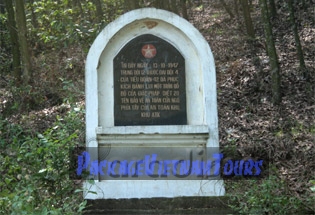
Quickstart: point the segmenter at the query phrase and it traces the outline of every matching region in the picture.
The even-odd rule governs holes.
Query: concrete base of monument
[[[222,214],[220,215],[229,214],[236,214],[228,206],[229,198],[225,196],[219,197],[189,197],[167,198],[134,199],[126,199],[88,200],[88,208],[84,212],[85,215],[108,214],[135,214],[139,215],[144,214],[176,214],[180,215],[185,214]]]
[[[86,190],[92,191],[86,193],[85,198],[88,199],[113,199],[144,198],[163,197],[167,197],[198,196],[223,196],[225,193],[224,185],[223,184],[223,180],[136,180],[132,181],[116,180],[112,180],[108,181],[103,181],[97,182],[93,185],[86,183],[84,185]]]
[[[168,160],[175,158],[180,158],[186,154],[185,147],[190,150],[195,148],[200,150],[195,150],[197,154],[193,153],[190,160],[194,160],[199,154],[203,154],[207,157],[202,158],[207,160],[212,158],[213,153],[218,151],[218,148],[210,147],[213,139],[209,138],[209,130],[207,126],[199,125],[184,125],[180,126],[128,126],[109,128],[98,128],[96,132],[98,136],[99,148],[105,144],[111,145],[111,149],[110,154],[107,154],[105,158],[111,160],[110,155],[113,154],[115,160],[121,157],[128,160],[125,156],[130,155],[138,160],[139,156],[133,152],[133,147],[140,150],[144,146],[149,147],[149,152],[154,152],[160,156],[165,156],[169,154]],[[84,183],[85,199],[121,199],[165,197],[169,198],[187,196],[223,196],[225,192],[223,180],[218,177],[209,179],[193,178],[166,178],[160,178],[156,179],[152,178],[146,178],[141,179],[139,175],[139,179],[128,180],[126,177],[124,180],[104,178],[100,177],[95,179],[95,184],[91,185],[88,181]],[[99,151],[98,158],[101,159],[101,154]],[[179,149],[183,146],[184,150]],[[209,172],[213,173],[214,169]]]

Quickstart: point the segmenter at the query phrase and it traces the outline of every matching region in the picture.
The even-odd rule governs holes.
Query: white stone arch
[[[119,18],[107,26],[98,36],[95,40],[89,51],[86,63],[86,108],[88,111],[86,116],[87,122],[87,137],[92,138],[97,126],[108,127],[113,127],[113,79],[107,77],[113,77],[113,59],[124,45],[134,38],[143,34],[153,34],[170,43],[178,49],[185,59],[186,65],[186,87],[187,95],[194,95],[187,98],[187,116],[189,125],[208,125],[211,129],[212,137],[217,139],[216,134],[218,132],[212,129],[217,127],[216,79],[214,59],[212,53],[208,44],[199,31],[184,19],[172,13],[162,10],[151,8],[146,8],[132,11],[123,15]],[[100,116],[99,109],[106,114]],[[94,98],[98,95],[100,100]],[[117,41],[119,41],[120,46],[117,46]],[[217,145],[213,142],[212,144]]]
[[[188,133],[196,131],[202,126],[200,130],[207,126],[209,133],[209,137],[207,141],[207,147],[218,147],[218,126],[216,92],[216,82],[215,65],[212,53],[207,42],[196,28],[193,27],[189,22],[175,14],[162,10],[151,8],[145,8],[132,11],[123,15],[116,20],[105,27],[95,40],[87,56],[85,77],[86,83],[86,139],[97,139],[97,134],[96,129],[99,127],[105,128],[114,132],[127,131],[131,133],[145,130],[149,133],[153,133],[163,131],[167,133],[175,132],[180,132]],[[113,59],[126,44],[134,38],[144,34],[152,34],[172,44],[182,55],[185,59],[186,81],[186,96],[187,122],[189,126],[185,128],[181,126],[163,129],[163,126],[128,126],[128,128],[121,128],[115,129],[114,118]],[[86,182],[85,187],[89,189],[97,192],[97,195],[87,193],[86,198],[92,199],[101,198],[139,198],[162,197],[189,196],[213,196],[224,195],[224,188],[221,180],[217,180],[207,181],[208,180],[180,181],[176,180],[164,181],[101,181],[92,186]],[[91,141],[86,143],[88,147],[98,147],[98,141]]]

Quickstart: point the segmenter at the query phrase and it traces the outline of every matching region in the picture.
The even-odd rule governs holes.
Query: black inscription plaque
[[[168,42],[160,38],[150,34],[146,34],[137,37],[126,44],[117,55],[114,59],[114,120],[115,126],[136,125],[182,125],[187,124],[186,103],[185,76],[185,60],[178,50]]]

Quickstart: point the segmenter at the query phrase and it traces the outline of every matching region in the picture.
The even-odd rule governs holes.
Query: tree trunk
[[[248,0],[241,0],[242,10],[243,8],[243,14],[245,22],[246,30],[249,37],[254,38],[255,38],[255,33],[251,17],[249,3],[248,5]]]
[[[239,18],[239,11],[238,4],[238,0],[233,0],[234,6],[234,10],[237,17],[238,20]]]
[[[302,2],[302,8],[305,9],[306,9],[306,4],[305,0],[300,1]]]
[[[270,60],[272,89],[272,100],[273,104],[280,104],[281,100],[280,83],[280,69],[277,55],[273,37],[272,32],[272,27],[270,21],[270,17],[268,11],[267,3],[266,0],[260,0],[260,5],[263,23],[266,40],[267,49],[267,53],[269,57]]]
[[[169,2],[168,0],[159,0],[163,2],[162,4],[162,8],[160,8],[166,10],[170,11],[170,7]]]
[[[277,14],[276,6],[275,1],[276,0],[269,0],[269,4],[270,14],[272,18],[275,18]]]
[[[171,6],[170,10],[174,13],[178,14],[177,1],[175,0],[171,0]]]
[[[151,2],[154,8],[159,8],[160,7],[159,2],[160,1],[156,1],[156,0],[152,2]]]
[[[80,0],[72,0],[72,7],[76,12],[72,14],[74,15],[73,18],[76,19],[77,19],[77,8],[79,9],[80,13],[81,16],[84,17],[84,13]]]
[[[288,4],[288,6],[290,14],[290,20],[292,28],[294,33],[296,46],[297,52],[297,53],[299,60],[300,68],[303,73],[304,78],[309,79],[309,75],[307,70],[305,64],[304,58],[303,51],[301,44],[300,39],[298,32],[297,25],[295,21],[295,17],[293,5],[293,1],[291,0],[287,0]]]
[[[125,4],[126,4],[128,10],[133,10],[139,8],[139,4],[138,0],[125,0]]]
[[[13,63],[13,74],[16,81],[18,84],[21,80],[22,73],[21,70],[21,58],[19,46],[19,38],[15,20],[14,13],[13,4],[11,0],[5,0],[5,3],[6,9],[8,13],[8,27],[10,34],[11,43],[12,47]]]
[[[189,19],[188,16],[186,2],[186,0],[180,0],[181,7],[182,11],[183,19],[184,17],[187,21]]]
[[[103,18],[103,13],[101,1],[99,0],[94,0],[94,3],[96,7],[96,11],[97,19],[98,23],[102,23],[103,19],[102,16]]]
[[[220,2],[227,12],[231,18],[232,20],[234,18],[234,14],[232,12],[230,8],[225,2],[224,0],[220,0]]]
[[[156,0],[154,3],[154,5],[155,7],[160,9],[169,10],[171,9],[169,3],[169,1],[167,0]]]
[[[5,6],[6,8],[5,4],[6,4],[4,0],[4,2],[1,0],[0,1],[0,14],[4,14],[5,12]]]
[[[24,5],[24,0],[16,0],[16,20],[18,28],[18,34],[19,38],[20,50],[22,58],[23,66],[22,81],[23,79],[24,84],[28,84],[31,76],[31,59],[30,55],[29,46],[27,39],[27,35],[26,20]]]

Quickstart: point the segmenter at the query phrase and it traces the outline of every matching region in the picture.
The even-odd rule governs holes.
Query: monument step
[[[88,208],[84,212],[85,215],[113,214],[122,214],[120,215],[131,214],[129,215],[135,214],[139,215],[144,214],[172,214],[176,215],[187,214],[208,214],[206,215],[219,214],[225,215],[230,214],[235,214],[227,205],[229,198],[225,197],[179,197],[175,198],[161,198],[139,199],[108,199],[88,200]]]

